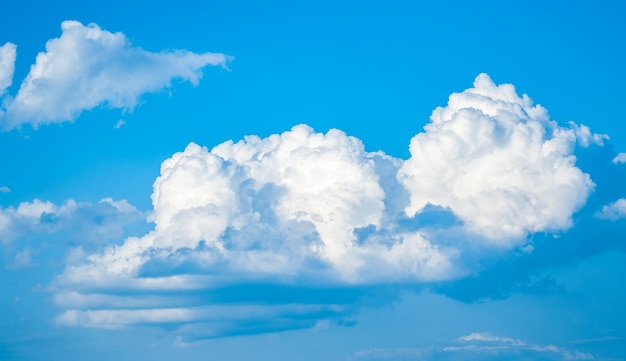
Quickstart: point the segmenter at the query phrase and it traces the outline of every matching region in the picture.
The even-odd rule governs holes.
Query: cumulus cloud
[[[599,218],[612,220],[614,221],[619,219],[626,218],[626,199],[620,198],[614,202],[604,206],[602,208],[596,215]]]
[[[589,176],[576,167],[573,149],[577,141],[583,146],[601,142],[604,136],[592,135],[587,127],[579,126],[562,127],[550,119],[546,110],[539,105],[534,105],[528,95],[518,96],[511,84],[496,85],[485,73],[475,79],[474,87],[451,95],[447,106],[435,109],[431,116],[431,122],[410,141],[411,156],[400,169],[398,177],[410,194],[410,202],[405,211],[412,216],[431,204],[450,208],[467,226],[471,231],[499,243],[506,244],[523,239],[527,233],[562,230],[571,227],[571,215],[583,205],[594,186]]]
[[[11,43],[7,43],[0,47],[0,99],[4,94],[7,88],[12,85],[12,81],[14,72],[16,56],[16,45]]]
[[[378,280],[434,280],[448,278],[451,271],[450,254],[429,242],[419,233],[378,235],[375,230],[390,227],[384,201],[385,194],[375,170],[377,161],[384,156],[365,152],[362,143],[357,139],[337,130],[331,130],[326,134],[316,133],[309,127],[300,125],[287,132],[263,139],[253,136],[237,143],[227,142],[209,150],[192,143],[182,152],[177,153],[162,163],[160,176],[156,179],[152,196],[154,209],[150,217],[155,223],[155,230],[142,238],[134,238],[102,255],[91,255],[89,264],[68,270],[67,276],[82,278],[95,272],[103,276],[135,277],[146,263],[158,259],[182,263],[191,261],[205,273],[213,273],[218,267],[220,274],[231,271],[242,277],[295,278],[320,268],[331,273],[322,276],[334,282],[366,283]],[[372,229],[371,235],[359,238],[357,230]]]
[[[84,25],[76,21],[64,21],[61,26],[62,30],[61,36],[46,42],[46,51],[38,54],[36,60],[14,98],[6,98],[3,105],[5,113],[0,119],[0,126],[6,130],[28,123],[36,128],[40,125],[75,120],[83,110],[88,110],[104,104],[114,108],[132,109],[144,93],[155,92],[168,87],[175,78],[197,84],[202,75],[201,69],[208,65],[225,65],[230,57],[219,53],[205,53],[199,54],[183,50],[166,51],[155,53],[134,47],[124,34],[107,32],[94,24]],[[9,84],[15,56],[15,47],[7,43],[0,52],[0,85]]]
[[[174,325],[182,332],[210,337],[241,332],[259,332],[311,326],[321,319],[339,320],[354,312],[358,291],[346,299],[341,290],[392,284],[412,284],[455,279],[474,271],[473,264],[497,245],[505,251],[518,245],[531,233],[564,231],[572,225],[571,215],[583,205],[594,186],[589,176],[575,166],[575,145],[601,144],[605,136],[594,135],[588,128],[574,124],[559,125],[526,96],[519,97],[511,85],[496,86],[484,73],[475,80],[475,87],[451,96],[448,106],[434,110],[430,124],[410,141],[411,159],[404,161],[379,152],[367,152],[361,141],[335,129],[320,134],[304,124],[266,138],[251,135],[238,142],[227,141],[211,149],[193,143],[163,162],[153,186],[151,219],[155,228],[144,236],[127,238],[124,243],[74,258],[53,284],[57,304],[65,310],[56,320],[60,325],[113,328],[135,324]],[[256,306],[270,302],[278,306],[273,312],[260,308],[252,330],[239,319],[230,320],[208,317],[214,307]],[[316,302],[295,296],[302,292],[311,296],[326,288],[334,289]],[[266,299],[264,294],[290,294],[279,301]],[[468,245],[473,238],[482,240],[484,248]],[[119,297],[137,305],[132,312]],[[293,306],[302,312],[290,317]],[[232,287],[244,287],[237,293]]]

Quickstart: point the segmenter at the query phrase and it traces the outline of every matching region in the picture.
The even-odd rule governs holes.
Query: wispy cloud
[[[199,54],[184,50],[177,50],[154,53],[133,46],[123,33],[112,33],[102,29],[95,24],[84,25],[76,21],[64,21],[61,26],[62,30],[61,36],[46,42],[46,51],[38,54],[35,62],[14,97],[6,96],[3,102],[0,117],[0,129],[9,130],[28,123],[37,129],[38,125],[75,120],[83,110],[88,110],[103,104],[115,108],[131,109],[136,106],[141,94],[159,91],[170,86],[173,80],[178,79],[197,84],[202,75],[202,69],[208,65],[225,66],[230,57],[219,53],[205,53]],[[15,61],[15,45],[9,43],[0,48],[0,94],[10,85]]]
[[[119,119],[114,125],[115,130],[116,129],[120,129],[126,122],[123,119]]]
[[[594,356],[588,353],[568,349],[550,344],[535,344],[509,337],[503,337],[487,333],[471,333],[445,345],[416,348],[378,349],[368,349],[359,351],[354,354],[354,358],[358,360],[414,360],[433,361],[456,360],[527,360],[531,359],[552,360],[595,360]]]
[[[488,354],[502,358],[509,354],[506,359],[525,359],[529,356],[542,357],[552,360],[591,360],[595,359],[593,355],[577,351],[573,351],[550,344],[545,345],[528,343],[519,339],[496,336],[490,333],[472,333],[458,339],[460,345],[443,347],[442,352],[448,352],[466,354]]]

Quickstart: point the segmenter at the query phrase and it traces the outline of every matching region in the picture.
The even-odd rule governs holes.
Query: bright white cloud
[[[431,280],[448,278],[453,270],[449,257],[456,253],[440,249],[417,233],[391,234],[360,239],[354,231],[368,227],[372,229],[389,228],[389,217],[385,212],[385,194],[375,170],[377,162],[388,161],[382,155],[367,153],[359,140],[337,130],[331,130],[326,134],[316,133],[309,127],[300,125],[287,132],[262,139],[253,135],[238,143],[226,142],[210,150],[193,144],[162,163],[160,175],[155,182],[152,197],[154,209],[150,218],[155,222],[155,230],[142,238],[132,238],[100,255],[91,255],[87,264],[68,269],[65,277],[79,283],[83,278],[135,277],[147,262],[156,259],[180,262],[194,262],[207,273],[219,265],[220,274],[235,273],[237,277],[288,278],[303,276],[320,267],[325,272],[319,273],[329,282],[366,283],[384,280]]]
[[[132,237],[101,252],[74,257],[53,285],[58,305],[68,310],[57,319],[62,325],[97,327],[121,327],[128,324],[175,322],[182,329],[203,333],[201,324],[187,325],[198,311],[208,307],[206,300],[180,301],[177,297],[186,292],[220,293],[220,287],[245,283],[259,284],[339,287],[394,283],[414,283],[454,279],[475,270],[467,265],[481,256],[481,247],[468,248],[465,239],[485,239],[510,248],[530,233],[563,230],[571,225],[571,215],[584,204],[593,187],[590,177],[575,166],[575,145],[600,144],[605,137],[594,135],[587,127],[571,124],[563,128],[549,119],[544,108],[533,105],[527,96],[519,97],[511,85],[496,86],[486,75],[479,75],[473,88],[451,96],[448,107],[436,109],[425,131],[413,137],[410,148],[412,156],[407,162],[378,152],[366,152],[361,141],[335,129],[324,134],[300,124],[289,131],[264,138],[249,136],[240,142],[227,141],[210,150],[193,143],[163,162],[152,193],[154,230],[140,237]],[[439,212],[451,212],[464,222],[450,225],[418,225],[430,202]],[[124,290],[130,304],[137,304],[137,312],[126,314],[118,296],[108,295],[109,290]],[[181,318],[151,318],[156,309],[169,309]],[[311,319],[325,319],[311,310]],[[331,296],[326,306],[334,305]]]
[[[626,163],[626,153],[620,153],[614,158],[613,158],[612,162],[615,164],[622,164]]]
[[[0,101],[7,88],[12,85],[12,81],[14,72],[16,56],[16,46],[11,43],[7,43],[0,47]],[[0,115],[2,114],[0,111]]]
[[[178,79],[196,84],[202,75],[201,69],[208,65],[224,65],[230,59],[223,54],[215,53],[198,54],[183,50],[166,51],[157,53],[149,52],[133,46],[123,33],[112,33],[101,29],[95,24],[84,25],[76,21],[64,21],[61,26],[62,32],[60,37],[47,41],[46,51],[38,54],[35,62],[14,98],[6,100],[4,105],[6,113],[0,120],[3,129],[11,129],[27,123],[35,127],[41,124],[53,123],[74,120],[81,112],[104,104],[116,108],[133,109],[142,94],[161,90],[170,86],[172,80]],[[0,83],[6,80],[8,72],[1,69],[13,70],[0,63]],[[7,64],[14,57],[14,47],[5,51]]]
[[[475,79],[474,87],[451,95],[447,106],[435,109],[431,116],[431,122],[424,127],[425,132],[415,135],[410,144],[411,158],[404,163],[398,175],[399,179],[410,193],[410,204],[405,210],[411,217],[429,204],[448,207],[463,220],[470,231],[502,244],[518,241],[528,233],[568,229],[571,225],[571,215],[583,205],[594,186],[589,176],[576,167],[573,152],[577,140],[584,146],[593,143],[600,143],[605,137],[591,134],[587,127],[573,125],[565,128],[550,120],[546,110],[539,105],[533,105],[528,95],[518,96],[511,84],[495,85],[485,73]]]
[[[619,219],[626,218],[626,199],[621,198],[610,204],[603,206],[601,210],[596,214],[597,217],[605,219],[614,220],[614,221]]]

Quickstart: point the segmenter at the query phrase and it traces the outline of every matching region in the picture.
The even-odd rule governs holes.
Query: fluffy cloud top
[[[47,41],[46,51],[38,54],[35,62],[14,98],[7,98],[4,103],[5,113],[0,119],[0,126],[5,129],[11,129],[27,122],[35,127],[43,124],[74,120],[81,112],[103,104],[117,108],[133,108],[142,94],[157,91],[170,86],[172,79],[179,79],[196,84],[202,75],[201,69],[208,65],[219,65],[224,66],[228,59],[224,54],[214,53],[198,54],[184,50],[166,51],[157,53],[149,52],[133,46],[123,33],[113,33],[103,30],[94,24],[84,25],[76,21],[63,21],[61,37]],[[11,44],[6,44],[0,51],[0,90],[4,90],[10,83],[15,55],[15,47]]]
[[[152,194],[154,230],[141,237],[130,237],[123,243],[72,261],[54,284],[57,303],[66,310],[56,320],[63,325],[98,327],[121,327],[136,323],[177,325],[182,331],[213,336],[243,328],[236,319],[214,319],[214,305],[238,313],[240,305],[263,305],[262,292],[242,292],[223,305],[185,295],[206,294],[216,297],[226,288],[249,284],[278,285],[282,287],[321,287],[350,288],[393,283],[417,283],[458,278],[467,273],[470,260],[493,251],[492,244],[508,250],[524,241],[529,233],[565,230],[571,225],[571,215],[584,204],[594,185],[589,176],[575,166],[574,146],[601,143],[604,138],[577,124],[562,126],[550,120],[544,108],[533,105],[527,96],[518,97],[512,85],[496,85],[484,73],[475,80],[475,87],[451,96],[448,106],[434,110],[430,124],[410,141],[411,159],[404,161],[378,152],[368,153],[360,140],[335,129],[323,134],[303,124],[265,138],[249,136],[239,142],[227,141],[210,150],[193,143],[163,162]],[[310,327],[312,320],[341,317],[351,309],[331,296],[314,305],[287,297],[273,309],[252,308],[261,332],[278,328]],[[422,217],[434,208],[461,220],[453,224],[424,224]],[[468,245],[467,239],[481,239],[484,248]],[[256,294],[260,299],[240,298],[249,293]],[[125,296],[115,295],[123,289]]]
[[[567,229],[571,224],[571,215],[583,205],[594,186],[589,176],[576,167],[573,149],[577,141],[584,147],[591,142],[600,143],[604,137],[592,134],[587,127],[572,125],[567,129],[550,120],[544,107],[533,104],[529,97],[517,95],[513,86],[509,84],[496,86],[485,73],[475,79],[474,87],[451,95],[447,106],[435,109],[424,132],[416,135],[410,145],[411,158],[404,163],[398,174],[399,179],[410,193],[410,203],[405,212],[412,216],[429,204],[448,207],[463,220],[471,231],[504,244],[523,237],[528,233]]]
[[[359,237],[356,230],[389,228],[384,202],[385,194],[376,171],[376,161],[385,161],[386,157],[365,152],[362,142],[335,129],[325,134],[317,133],[302,124],[287,132],[262,139],[253,135],[238,143],[226,142],[210,150],[192,143],[186,149],[163,162],[160,175],[154,183],[152,219],[156,229],[145,237],[134,238],[102,255],[93,255],[88,265],[68,270],[67,276],[84,277],[95,272],[104,276],[116,273],[121,277],[135,277],[148,261],[155,258],[179,262],[194,262],[202,273],[214,273],[218,267],[221,275],[231,271],[241,277],[300,277],[320,267],[332,274],[330,282],[361,283],[384,279],[441,279],[449,276],[450,262],[447,255],[419,234],[388,234],[383,238],[379,236]],[[195,250],[188,254],[182,250]]]

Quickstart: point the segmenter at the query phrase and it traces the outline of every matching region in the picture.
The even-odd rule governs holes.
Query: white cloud
[[[360,140],[335,129],[324,134],[300,124],[289,131],[264,138],[249,136],[240,142],[227,141],[210,150],[193,143],[163,162],[152,193],[154,230],[140,237],[131,237],[100,252],[75,256],[52,286],[57,295],[70,295],[81,307],[75,306],[64,296],[54,300],[68,311],[59,318],[59,324],[94,327],[117,327],[124,313],[108,311],[119,309],[120,299],[108,294],[111,290],[123,290],[131,303],[139,302],[138,310],[181,309],[195,312],[207,306],[208,300],[191,302],[171,299],[187,292],[220,293],[220,287],[244,284],[350,287],[361,285],[425,282],[454,279],[473,271],[482,251],[492,255],[493,247],[467,246],[467,239],[485,239],[510,248],[530,233],[563,230],[570,226],[572,213],[583,205],[594,186],[590,178],[575,166],[574,146],[600,143],[604,136],[595,137],[586,127],[571,124],[565,128],[550,120],[542,106],[533,106],[528,96],[519,97],[511,85],[495,86],[485,74],[478,77],[473,88],[451,96],[448,107],[436,109],[424,133],[414,136],[410,148],[412,156],[407,162],[378,152],[368,153]],[[418,225],[428,203],[435,204],[438,212],[452,212],[465,223]],[[172,321],[182,329],[204,332],[199,324],[191,327],[184,316]],[[523,249],[531,253],[532,244]],[[333,305],[332,296],[326,305]]]
[[[609,140],[609,136],[605,134],[598,134],[592,133],[589,127],[584,125],[580,125],[580,126],[575,123],[570,121],[569,124],[571,128],[575,132],[578,144],[583,147],[587,147],[592,144],[602,146],[604,145],[604,140]]]
[[[28,248],[24,248],[23,250],[17,251],[14,258],[12,262],[9,263],[6,267],[9,269],[22,269],[31,267],[34,265],[31,254],[31,250]]]
[[[410,193],[410,203],[405,212],[412,216],[429,204],[448,207],[464,221],[469,230],[501,244],[516,243],[528,233],[568,229],[571,225],[571,215],[583,205],[594,186],[589,176],[576,167],[573,152],[577,139],[584,145],[600,142],[605,137],[593,135],[583,126],[561,127],[549,118],[546,110],[538,105],[533,106],[532,101],[526,95],[518,96],[511,84],[495,85],[485,73],[475,79],[474,87],[451,95],[447,106],[433,110],[430,123],[424,127],[425,132],[415,135],[410,144],[411,158],[404,163],[397,176]]]
[[[41,124],[53,123],[73,120],[83,111],[105,104],[111,107],[130,109],[136,106],[142,94],[161,90],[170,86],[173,79],[180,79],[196,85],[202,75],[201,69],[208,65],[224,65],[230,59],[223,54],[215,53],[198,54],[183,50],[165,51],[157,53],[149,52],[133,46],[123,33],[112,33],[101,29],[95,24],[84,25],[76,21],[63,21],[61,37],[49,40],[46,44],[46,51],[38,54],[35,62],[14,98],[5,100],[4,105],[6,112],[0,120],[3,129],[11,129],[27,122],[36,128]]]
[[[51,234],[69,232],[82,242],[97,242],[121,236],[123,225],[142,219],[142,214],[125,200],[117,201],[107,198],[96,204],[86,203],[78,203],[73,200],[69,200],[60,205],[56,205],[51,202],[38,200],[20,203],[17,207],[0,208],[0,245],[7,245],[17,240],[33,238],[45,234]]]
[[[0,193],[10,193],[11,191],[11,189],[9,187],[5,186],[0,186]]]
[[[613,158],[612,162],[615,164],[622,164],[626,163],[626,153],[620,153],[614,158]]]
[[[550,344],[532,344],[519,339],[494,335],[490,333],[473,333],[461,337],[446,346],[436,346],[417,348],[364,349],[353,354],[357,360],[426,360],[430,361],[447,360],[532,360],[536,359],[547,360],[592,360],[596,358],[591,354],[568,349]]]
[[[477,354],[488,352],[492,354],[503,356],[508,354],[515,355],[521,359],[526,359],[527,355],[535,357],[548,357],[549,359],[572,360],[591,360],[595,359],[593,355],[577,351],[571,351],[551,344],[545,345],[528,343],[519,339],[515,339],[507,337],[496,336],[490,333],[472,333],[458,338],[461,345],[444,347],[442,351],[447,352]]]
[[[485,333],[475,332],[470,334],[459,337],[458,340],[466,342],[478,341],[483,342],[496,342],[504,344],[507,344],[515,346],[521,346],[525,344],[525,343],[518,339],[514,339],[509,337],[496,336],[490,333]]]
[[[619,219],[626,218],[626,199],[622,198],[610,204],[603,206],[601,210],[596,214],[597,217],[605,219],[614,220],[614,221]]]
[[[149,261],[156,259],[179,262],[195,262],[207,273],[219,265],[220,274],[235,273],[237,277],[284,278],[300,277],[314,271],[329,282],[366,283],[384,280],[432,280],[449,278],[453,270],[449,257],[455,255],[430,243],[419,233],[402,233],[358,239],[355,230],[367,227],[374,229],[389,228],[389,221],[384,202],[385,194],[375,171],[377,161],[386,161],[380,154],[366,153],[360,141],[337,130],[331,130],[326,134],[316,133],[309,127],[300,125],[287,132],[263,139],[253,136],[237,143],[227,142],[209,150],[192,143],[185,149],[163,162],[160,175],[155,182],[152,197],[154,209],[150,217],[155,222],[155,229],[144,237],[128,239],[123,245],[110,248],[106,253],[90,255],[88,264],[68,268],[64,277],[78,283],[82,278],[135,277]],[[183,253],[183,249],[193,249],[192,253]]]
[[[125,126],[125,121],[122,119],[120,119],[114,124],[114,128],[117,129],[121,128],[124,124]]]
[[[128,309],[86,310],[68,310],[59,315],[56,319],[57,325],[94,327],[101,328],[119,328],[135,324],[156,324],[190,322],[231,321],[243,321],[250,322],[260,319],[269,319],[279,317],[284,317],[288,314],[292,316],[307,314],[314,312],[327,311],[334,313],[341,311],[341,306],[331,305],[319,305],[315,304],[299,305],[292,304],[288,305],[226,305],[178,308]]]
[[[14,72],[16,56],[16,46],[11,43],[7,43],[0,47],[0,101],[7,88],[12,85],[12,81]],[[2,114],[0,111],[0,115]]]

